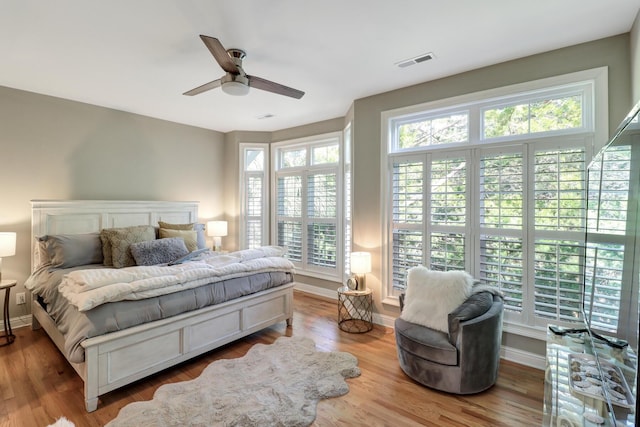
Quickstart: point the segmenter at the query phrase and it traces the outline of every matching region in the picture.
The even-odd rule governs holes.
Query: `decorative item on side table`
[[[6,342],[0,345],[1,346],[10,344],[15,341],[15,336],[12,332],[10,321],[9,309],[10,293],[10,288],[16,285],[16,280],[2,280],[2,257],[14,256],[16,251],[16,232],[0,232],[0,290],[5,290],[3,315],[4,329],[4,334],[0,335],[0,339],[5,338]]]
[[[370,331],[373,327],[372,316],[372,290],[366,289],[361,291],[357,290],[351,290],[345,287],[342,287],[337,290],[338,294],[338,323],[341,330],[352,333],[362,333]]]
[[[227,221],[209,221],[207,224],[207,232],[208,236],[214,238],[213,250],[217,252],[221,252],[221,237],[228,236],[228,225]]]

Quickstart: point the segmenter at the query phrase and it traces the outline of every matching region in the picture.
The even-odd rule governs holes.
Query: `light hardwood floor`
[[[193,379],[211,362],[220,359],[241,357],[256,343],[272,343],[279,335],[311,337],[321,351],[337,350],[350,352],[358,358],[362,373],[360,377],[347,380],[351,391],[342,397],[319,401],[315,426],[506,426],[541,426],[544,376],[542,371],[502,360],[497,384],[486,392],[468,396],[455,396],[427,389],[406,377],[398,366],[393,330],[376,325],[371,332],[364,334],[351,334],[340,331],[337,325],[337,302],[296,292],[293,328],[286,328],[284,322],[166,371],[101,397],[97,412],[85,413],[81,381],[43,331],[35,331],[25,328],[15,330],[17,337],[14,344],[0,348],[0,426],[45,426],[66,415],[77,426],[102,426],[115,417],[121,408],[131,402],[151,399],[155,390],[162,384]]]

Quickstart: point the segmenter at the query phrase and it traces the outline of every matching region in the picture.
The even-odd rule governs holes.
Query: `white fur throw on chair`
[[[464,271],[433,271],[421,266],[411,268],[407,274],[407,286],[404,307],[400,317],[405,321],[425,326],[437,330],[448,333],[448,314],[464,302],[471,294],[474,281],[473,277]]]

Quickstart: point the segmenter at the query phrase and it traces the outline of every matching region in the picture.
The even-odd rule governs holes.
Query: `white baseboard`
[[[337,290],[333,290],[319,287],[299,282],[294,282],[295,284],[294,289],[302,292],[327,298],[337,300],[338,297]]]
[[[546,365],[546,356],[524,351],[519,349],[503,346],[501,348],[501,358],[510,361],[523,365],[531,367],[542,370],[544,370]]]
[[[32,321],[32,317],[29,313],[29,315],[26,315],[10,318],[10,322],[11,328],[12,330],[24,327],[31,326]],[[4,332],[4,325],[2,324],[0,330]]]
[[[525,351],[519,349],[502,346],[501,351],[501,358],[527,366],[543,370],[545,369],[545,356]],[[310,294],[337,300],[337,291],[297,282],[294,289]],[[377,313],[373,313],[373,323],[394,329],[395,317],[384,315]]]

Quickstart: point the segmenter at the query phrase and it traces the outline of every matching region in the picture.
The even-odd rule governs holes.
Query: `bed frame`
[[[85,352],[85,361],[81,363],[70,363],[83,380],[86,411],[91,412],[97,409],[99,396],[272,325],[285,320],[291,326],[293,315],[293,283],[243,297],[220,304],[85,340],[82,344]],[[103,228],[122,227],[137,225],[157,225],[158,220],[175,223],[198,222],[197,202],[100,201],[57,201],[33,200],[32,205],[32,246],[35,242],[34,237],[49,234],[72,234],[96,232]],[[52,319],[34,298],[32,302],[32,329],[43,328],[64,355],[64,340]],[[32,270],[35,265],[32,254]]]

